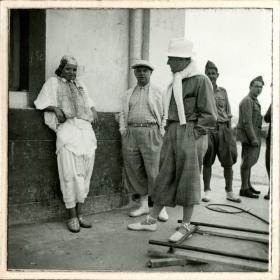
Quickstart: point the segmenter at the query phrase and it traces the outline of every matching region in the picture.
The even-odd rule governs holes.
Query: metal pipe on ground
[[[217,228],[233,230],[247,232],[255,233],[260,234],[264,234],[268,235],[269,233],[269,231],[261,230],[255,230],[247,228],[243,228],[230,226],[220,225],[215,224],[211,224],[199,222],[191,222],[192,225],[201,226]],[[181,223],[182,223],[182,220],[179,220],[176,222]]]
[[[264,263],[268,263],[268,259],[263,258],[259,257],[248,256],[239,254],[222,251],[205,248],[194,246],[185,245],[181,244],[173,244],[169,242],[166,242],[154,240],[149,240],[149,244],[157,245],[162,246],[173,248],[188,250],[199,252],[207,253],[212,254],[223,256],[231,257],[241,259],[253,261],[256,261]]]

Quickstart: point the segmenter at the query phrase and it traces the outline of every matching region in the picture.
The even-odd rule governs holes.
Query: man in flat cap
[[[140,208],[130,212],[129,215],[132,217],[137,217],[149,213],[148,197],[153,191],[155,179],[158,174],[160,154],[164,131],[163,103],[161,90],[150,84],[150,77],[154,68],[148,61],[140,60],[133,64],[134,73],[137,80],[137,85],[129,89],[122,98],[122,109],[120,114],[119,129],[122,136],[122,149],[125,173],[128,184],[136,194],[140,194]],[[159,216],[160,221],[168,221],[168,215],[164,207]]]
[[[259,76],[250,81],[249,94],[243,99],[239,105],[239,119],[237,127],[237,138],[242,144],[242,159],[240,173],[241,171],[241,181],[242,183],[240,191],[240,195],[251,198],[258,198],[259,191],[255,190],[252,186],[250,180],[251,169],[253,165],[255,165],[259,157],[260,150],[261,144],[261,130],[262,122],[261,107],[259,103],[257,98],[260,94],[264,85],[263,77]]]
[[[183,219],[181,224],[177,231],[169,238],[169,242],[177,242],[185,238],[191,231],[191,227],[190,222],[195,204],[199,204],[200,200],[200,174],[203,158],[207,148],[207,129],[215,125],[217,118],[215,102],[211,83],[207,76],[197,69],[195,62],[191,58],[194,54],[192,50],[193,46],[192,42],[184,38],[178,38],[170,41],[168,49],[168,63],[173,74],[173,79],[167,90],[164,100],[165,115],[167,116],[167,124],[161,152],[159,175],[156,180],[155,186],[151,196],[154,203],[153,209],[151,215],[148,215],[144,221],[128,225],[128,229],[139,231],[137,230],[155,231],[157,228],[157,219],[159,214],[164,206],[174,207],[177,205],[183,206]]]
[[[237,148],[231,127],[231,122],[232,114],[226,90],[222,87],[217,86],[217,79],[219,76],[218,68],[212,61],[208,61],[205,68],[205,73],[212,82],[214,93],[218,116],[216,127],[208,131],[208,149],[205,155],[203,163],[203,168],[204,194],[202,201],[206,202],[210,202],[210,183],[212,171],[212,166],[214,163],[217,155],[220,162],[224,170],[226,198],[231,201],[236,202],[241,202],[240,198],[235,195],[232,190],[233,172],[232,166],[236,163],[237,157]]]

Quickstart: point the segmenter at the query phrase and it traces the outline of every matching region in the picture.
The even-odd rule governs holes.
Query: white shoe
[[[169,217],[168,218],[168,214],[165,207],[164,206],[159,214],[158,219],[163,222],[166,222],[167,221]]]
[[[203,202],[209,202],[210,200],[210,191],[206,191],[204,194],[203,198],[202,199]]]
[[[156,231],[157,229],[157,224],[156,222],[157,220],[149,216],[147,216],[145,220],[141,222],[137,223],[130,224],[126,227],[130,230],[139,231]]]
[[[232,192],[227,192],[226,195],[226,199],[233,202],[240,203],[241,201],[241,199],[237,196],[231,191]]]
[[[190,233],[190,231],[194,226],[184,223],[181,223],[181,224],[179,228],[174,234],[169,237],[169,242],[175,243],[181,241],[181,240],[187,238]]]
[[[129,215],[131,217],[137,217],[148,214],[149,212],[149,208],[150,207],[141,205],[140,208],[137,209],[130,212]]]
[[[148,214],[149,212],[148,200],[148,196],[146,194],[145,196],[141,196],[140,199],[140,204],[141,206],[137,209],[130,212],[129,215],[131,217],[136,217]]]

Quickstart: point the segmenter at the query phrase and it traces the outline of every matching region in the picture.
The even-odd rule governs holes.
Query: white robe
[[[44,117],[46,125],[56,132],[56,148],[57,160],[61,189],[66,208],[71,208],[75,207],[76,203],[83,203],[88,194],[89,190],[90,180],[94,164],[95,155],[95,151],[97,147],[97,141],[90,122],[80,119],[74,118],[68,119],[63,123],[59,125],[56,115],[52,112],[44,112]],[[57,94],[58,92],[59,83],[64,82],[63,80],[52,76],[44,85],[37,98],[34,103],[37,109],[43,110],[49,106],[54,106],[59,107]],[[83,86],[90,107],[94,106],[89,96],[85,86],[79,81],[76,81]]]

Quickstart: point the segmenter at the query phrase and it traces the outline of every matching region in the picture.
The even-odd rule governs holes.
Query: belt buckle
[[[140,123],[140,127],[143,127],[143,125],[144,124]]]

